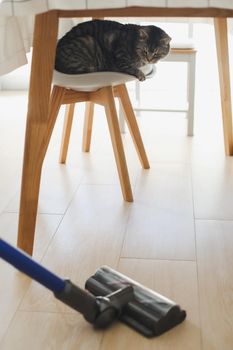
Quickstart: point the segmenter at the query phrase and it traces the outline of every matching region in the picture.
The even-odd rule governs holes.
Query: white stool
[[[187,62],[187,98],[188,106],[187,110],[175,109],[169,109],[163,108],[159,109],[145,108],[141,106],[141,102],[140,91],[141,86],[139,81],[135,81],[136,87],[136,94],[137,106],[133,109],[137,112],[144,111],[161,111],[165,112],[170,111],[182,112],[187,111],[187,117],[188,121],[187,126],[187,136],[193,136],[194,124],[194,113],[195,91],[195,80],[196,58],[196,49],[195,49],[192,41],[187,41],[179,43],[173,43],[169,55],[162,61],[169,62]],[[124,127],[121,119],[120,123],[121,127],[121,131],[124,131]]]
[[[99,104],[104,106],[109,128],[115,158],[120,182],[123,196],[125,200],[131,202],[133,198],[128,171],[122,142],[115,105],[114,97],[119,98],[120,103],[138,155],[143,168],[148,170],[149,164],[140,133],[126,87],[125,83],[129,81],[134,81],[136,78],[130,75],[114,72],[102,72],[74,75],[67,75],[55,71],[53,79],[54,87],[51,95],[50,106],[50,119],[55,121],[61,105],[63,104],[67,105],[66,114],[63,131],[60,156],[60,162],[65,163],[66,159],[73,117],[75,103],[80,102],[87,102],[86,107],[85,119],[83,137],[83,150],[87,152],[90,148],[92,125],[94,108],[94,104]]]

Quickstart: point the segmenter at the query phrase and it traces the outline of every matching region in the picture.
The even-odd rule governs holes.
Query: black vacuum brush
[[[157,336],[161,334],[182,322],[186,316],[186,312],[180,308],[177,304],[170,300],[106,266],[99,268],[94,275],[87,280],[85,286],[86,290],[81,289],[70,281],[62,279],[51,272],[33,260],[29,256],[0,239],[0,256],[18,269],[49,289],[54,293],[55,297],[74,309],[83,314],[86,320],[98,328],[104,328],[110,325],[114,320],[118,319],[125,323],[147,337]]]
[[[186,316],[186,312],[180,309],[180,307],[172,301],[157,293],[143,286],[122,274],[106,266],[105,266],[98,269],[95,274],[86,281],[85,288],[93,294],[97,296],[100,295],[104,296],[118,291],[130,286],[133,288],[132,295],[129,299],[128,303],[123,306],[120,314],[119,315],[119,319],[147,337],[157,336],[161,334],[182,322]]]

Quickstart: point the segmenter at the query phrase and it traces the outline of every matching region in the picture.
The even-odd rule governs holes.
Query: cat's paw
[[[146,78],[145,74],[141,71],[139,71],[137,75],[137,77],[139,81],[143,81],[147,79]]]

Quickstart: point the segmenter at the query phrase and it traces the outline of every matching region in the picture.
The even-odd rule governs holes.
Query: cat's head
[[[145,64],[150,63],[154,64],[164,57],[166,57],[169,52],[170,48],[170,43],[171,39],[169,35],[164,31],[160,28],[152,25],[148,26],[139,26],[139,39],[137,45],[137,52],[141,59]]]

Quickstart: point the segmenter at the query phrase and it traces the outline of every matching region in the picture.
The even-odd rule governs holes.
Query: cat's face
[[[153,64],[157,62],[168,55],[170,48],[170,44],[171,38],[161,29],[155,26],[143,26],[140,28],[139,41],[137,47],[137,51],[142,61],[146,64],[148,63]]]

